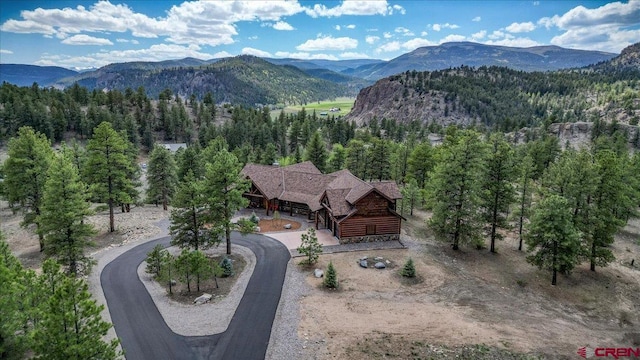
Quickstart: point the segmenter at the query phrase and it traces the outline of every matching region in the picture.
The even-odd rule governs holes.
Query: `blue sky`
[[[422,46],[436,45],[452,41],[470,41],[488,44],[525,47],[544,45],[556,45],[568,48],[606,51],[618,53],[625,47],[640,40],[640,0],[614,2],[600,1],[543,0],[515,1],[270,1],[118,1],[27,1],[0,1],[0,62],[60,66],[71,68],[99,67],[114,62],[139,61],[156,61],[189,57],[207,59],[246,54],[267,57],[338,60],[360,58],[391,59]]]

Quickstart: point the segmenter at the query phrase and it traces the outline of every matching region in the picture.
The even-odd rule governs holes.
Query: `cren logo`
[[[578,355],[579,355],[584,358],[590,358],[596,355],[594,349],[587,347],[582,347],[577,351]]]

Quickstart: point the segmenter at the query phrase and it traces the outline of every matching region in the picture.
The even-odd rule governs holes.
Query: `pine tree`
[[[39,216],[40,230],[45,236],[45,251],[47,255],[55,258],[62,264],[67,267],[68,272],[74,276],[88,273],[93,262],[90,257],[85,256],[84,249],[91,244],[90,239],[95,233],[93,226],[85,221],[87,216],[92,214],[87,198],[87,186],[81,182],[76,168],[63,150],[61,154],[57,155],[48,172],[48,178],[45,185],[41,215]]]
[[[369,170],[369,179],[372,180],[376,179],[379,181],[385,180],[390,178],[390,155],[391,155],[389,143],[385,140],[377,138],[373,138],[371,145],[368,150]]]
[[[483,174],[483,180],[481,196],[481,204],[485,221],[491,225],[490,240],[490,251],[495,254],[495,240],[503,237],[497,232],[497,228],[508,228],[507,215],[509,207],[515,200],[514,192],[512,183],[515,179],[514,152],[512,148],[507,142],[502,133],[496,133],[491,136],[489,142],[491,148],[489,152]]]
[[[357,139],[353,139],[349,141],[346,149],[347,153],[346,166],[354,175],[361,179],[364,179],[366,175],[366,150],[364,142]]]
[[[331,261],[329,262],[326,273],[325,272],[323,283],[326,287],[334,289],[338,287],[337,273],[334,266]]]
[[[304,262],[305,264],[310,265],[315,264],[318,260],[320,254],[322,254],[323,250],[322,246],[319,242],[317,238],[316,233],[313,227],[308,228],[306,233],[301,234],[301,245],[296,249],[299,253],[304,255],[308,258]]]
[[[160,278],[167,263],[169,252],[162,245],[158,244],[147,254],[145,271],[150,274],[154,275],[156,278]]]
[[[235,213],[248,205],[248,200],[242,196],[250,188],[250,183],[246,181],[240,172],[241,166],[236,157],[224,148],[213,156],[212,161],[206,165],[206,169],[204,183],[204,188],[209,206],[210,206],[208,220],[212,227],[221,233],[224,233],[227,246],[227,254],[231,254],[231,230],[234,225],[231,220]]]
[[[542,200],[534,209],[532,217],[525,236],[525,241],[528,247],[527,251],[532,254],[527,257],[527,261],[540,268],[552,271],[552,286],[557,284],[557,272],[569,273],[579,261],[580,247],[579,232],[575,229],[571,217],[571,212],[567,200],[560,196],[552,194]]]
[[[133,171],[131,161],[127,154],[128,147],[127,143],[112,127],[109,123],[103,121],[94,131],[93,137],[87,144],[88,155],[87,164],[85,169],[86,177],[90,185],[91,193],[96,200],[107,203],[109,210],[109,232],[115,231],[114,216],[114,206],[121,203],[128,203],[132,202],[131,195],[135,190],[130,177]]]
[[[424,142],[417,145],[412,151],[407,161],[408,169],[408,176],[415,179],[419,188],[423,189],[428,178],[435,165],[433,148],[429,142]]]
[[[334,144],[328,161],[328,172],[333,172],[338,171],[344,168],[346,160],[346,151],[344,147],[340,144]]]
[[[33,349],[38,359],[118,359],[123,355],[117,352],[118,340],[114,339],[108,343],[102,340],[112,325],[102,320],[101,313],[104,309],[104,305],[98,305],[89,293],[87,284],[83,279],[68,277],[61,273],[60,266],[49,260],[43,264],[42,286],[41,291],[45,299],[40,310],[42,318],[36,325],[33,336],[34,342]]]
[[[0,325],[0,359],[23,359],[25,352],[29,346],[30,337],[29,332],[31,329],[25,311],[25,300],[23,294],[28,286],[28,282],[25,279],[25,272],[20,262],[11,252],[1,233],[0,234],[0,285]]]
[[[478,246],[480,242],[482,227],[479,216],[479,197],[484,155],[484,146],[481,142],[477,133],[469,130],[455,132],[455,130],[451,130],[451,134],[447,136],[441,150],[441,160],[434,170],[431,183],[430,201],[433,205],[433,216],[429,221],[429,225],[441,239],[451,240],[453,249],[458,250],[460,242],[471,242]]]
[[[195,178],[193,172],[189,171],[183,180],[179,183],[177,191],[173,200],[173,209],[170,216],[171,220],[170,233],[172,237],[171,244],[176,245],[182,248],[191,248],[195,250],[205,249],[218,244],[220,241],[219,237],[220,229],[213,227],[205,227],[209,222],[208,218],[211,211],[209,205],[207,197],[204,192],[203,182]]]
[[[34,223],[38,229],[40,252],[45,249],[44,237],[39,229],[40,225],[37,220],[40,213],[47,173],[53,154],[50,143],[44,134],[35,132],[31,127],[23,127],[18,130],[18,136],[9,140],[8,149],[8,158],[5,162],[3,168],[4,175],[3,190],[10,204],[17,204],[24,213],[23,227]]]
[[[401,271],[401,276],[405,277],[412,278],[416,277],[416,272],[415,265],[412,259],[413,258],[409,258],[404,265]]]
[[[529,216],[529,210],[531,203],[532,186],[533,166],[533,159],[527,154],[523,159],[520,166],[520,173],[518,183],[518,189],[519,193],[518,198],[518,207],[519,205],[518,216],[519,244],[518,250],[522,250],[523,238],[523,231],[524,219]]]
[[[315,131],[312,135],[307,145],[305,153],[305,160],[311,161],[321,172],[325,172],[326,168],[326,164],[328,156],[326,148],[325,143],[319,131]]]
[[[220,262],[220,267],[222,270],[221,272],[223,277],[230,277],[235,275],[235,272],[233,268],[233,264],[231,260],[227,257],[223,257],[225,258]]]
[[[206,257],[204,253],[200,251],[191,251],[189,259],[189,263],[196,278],[196,289],[199,293],[201,282],[209,278],[213,275],[213,269],[210,260]]]
[[[147,202],[156,203],[161,203],[165,212],[168,208],[168,205],[175,192],[177,181],[177,170],[174,158],[170,151],[160,146],[155,146],[150,155],[149,166],[147,172],[148,187],[147,192]]]
[[[402,199],[402,204],[401,213],[403,214],[406,209],[407,204],[410,210],[410,215],[413,216],[413,211],[416,203],[420,201],[421,194],[415,179],[411,178],[405,186],[401,190],[403,198]]]

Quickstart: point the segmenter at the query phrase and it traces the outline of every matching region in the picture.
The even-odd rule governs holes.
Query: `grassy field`
[[[315,110],[318,117],[322,113],[328,113],[322,116],[328,116],[332,115],[337,116],[343,116],[349,113],[355,101],[355,98],[338,98],[332,101],[322,101],[309,103],[304,106],[295,105],[297,106],[288,106],[284,108],[285,113],[296,113],[302,110],[303,107],[307,113],[311,113]],[[275,117],[280,114],[280,110],[275,110],[271,112],[271,116]],[[341,111],[330,112],[331,108],[339,108]]]

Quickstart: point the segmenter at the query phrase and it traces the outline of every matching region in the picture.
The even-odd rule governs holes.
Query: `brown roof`
[[[391,200],[403,198],[395,182],[391,181],[373,182],[369,183],[360,179],[345,169],[329,174],[323,174],[309,161],[283,167],[253,164],[246,164],[242,170],[243,174],[252,180],[255,185],[267,199],[276,199],[307,204],[312,211],[320,210],[321,206],[320,201],[325,193],[334,216],[348,215],[353,209],[353,205],[364,196],[374,190]]]

